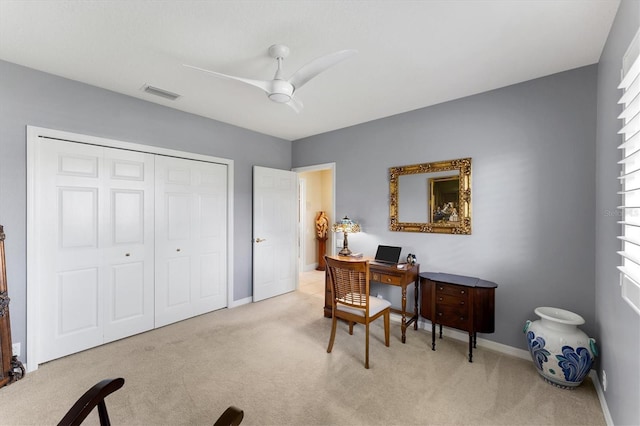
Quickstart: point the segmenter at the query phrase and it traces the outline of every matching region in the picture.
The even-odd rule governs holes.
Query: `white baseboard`
[[[605,395],[597,373],[596,371],[592,369],[589,374],[589,376],[594,384],[601,406],[605,419],[607,426],[614,426],[614,423],[607,405]]]

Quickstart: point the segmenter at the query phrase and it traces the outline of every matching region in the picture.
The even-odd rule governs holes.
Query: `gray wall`
[[[621,4],[600,60],[598,68],[598,103],[596,149],[596,288],[596,321],[601,355],[598,373],[602,382],[602,370],[606,371],[608,385],[605,397],[615,425],[640,425],[640,318],[621,298],[617,267],[620,263],[620,257],[615,253],[622,248],[616,238],[620,230],[617,222],[620,218],[616,207],[621,203],[617,191],[621,190],[617,178],[621,169],[616,163],[622,157],[617,147],[623,140],[617,133],[623,121],[616,119],[622,108],[616,103],[622,94],[618,87],[623,56],[633,37],[640,28],[640,1],[623,0]]]
[[[31,125],[220,157],[234,160],[234,258],[234,300],[250,297],[252,293],[251,263],[242,260],[252,258],[252,165],[258,165],[282,169],[291,169],[291,142],[264,135],[91,86],[47,74],[6,62],[0,60],[0,223],[4,226],[7,237],[5,243],[13,343],[22,342],[22,361],[29,361],[25,358],[26,350],[26,126]]]
[[[537,306],[555,306],[573,311],[585,317],[584,331],[591,335],[596,332],[594,266],[596,89],[597,67],[593,65],[489,92],[293,142],[293,166],[298,167],[336,161],[336,216],[346,215],[360,222],[364,232],[349,236],[350,249],[372,256],[379,243],[403,246],[403,257],[407,252],[416,253],[422,271],[446,272],[479,277],[499,283],[496,295],[496,332],[481,337],[526,350],[523,326],[527,319],[537,319],[533,311]],[[472,156],[472,236],[394,232],[388,231],[389,213],[388,167],[451,159]],[[395,293],[389,296],[397,303],[399,296]]]

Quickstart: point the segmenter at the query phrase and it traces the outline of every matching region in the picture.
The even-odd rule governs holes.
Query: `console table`
[[[472,362],[472,351],[476,344],[476,332],[487,333],[493,333],[495,329],[495,293],[496,283],[472,277],[442,273],[427,273],[420,274],[421,292],[421,316],[431,321],[432,325],[432,350],[435,350],[436,323],[440,326],[439,338],[442,338],[442,325],[469,332],[469,362]]]
[[[406,264],[389,264],[375,263],[371,259],[363,258],[357,258],[345,256],[331,256],[331,258],[344,261],[356,261],[369,260],[370,281],[379,282],[383,284],[401,287],[402,295],[402,304],[401,309],[391,308],[392,312],[401,314],[402,343],[406,343],[406,330],[412,323],[414,326],[414,330],[417,330],[418,324],[418,285],[420,277],[419,272],[419,264],[412,265]],[[325,277],[325,297],[324,316],[328,318],[332,317],[331,295],[331,291],[328,274],[326,272]],[[414,283],[415,289],[414,306],[413,315],[407,321],[406,300],[407,286]]]

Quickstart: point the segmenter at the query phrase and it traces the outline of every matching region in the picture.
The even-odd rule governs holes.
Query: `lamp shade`
[[[354,233],[360,232],[360,225],[349,219],[346,215],[343,219],[333,225],[332,228],[333,232]]]

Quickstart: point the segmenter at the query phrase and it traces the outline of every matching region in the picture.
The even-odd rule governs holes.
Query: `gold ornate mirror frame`
[[[452,160],[395,167],[389,168],[390,195],[390,231],[458,234],[467,235],[471,233],[471,157]],[[399,218],[400,198],[400,186],[399,177],[409,175],[421,175],[424,174],[424,186],[426,190],[426,206],[424,206],[425,222],[401,222]],[[459,181],[458,188],[457,201],[451,201],[442,206],[436,205],[437,197],[434,193],[434,185],[438,182],[457,180]],[[448,210],[444,214],[440,214],[441,209]],[[404,200],[404,205],[409,205],[409,200]],[[452,170],[451,174],[443,173]]]

